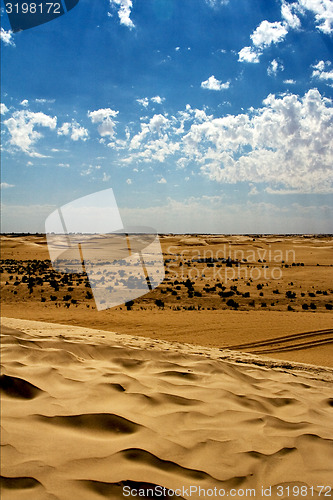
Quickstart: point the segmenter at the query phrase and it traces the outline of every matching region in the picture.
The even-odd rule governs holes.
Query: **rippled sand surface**
[[[287,488],[307,486],[307,494],[297,498],[318,498],[319,485],[333,486],[333,409],[332,370],[269,360],[232,351],[205,348],[77,327],[14,319],[4,318],[2,332],[2,500],[77,500],[123,499],[124,487],[147,492],[157,486],[173,489],[182,489],[182,498],[204,498],[194,488],[225,490],[231,497],[231,491],[240,491],[233,498],[245,498],[244,489],[255,489],[257,498],[262,498],[261,488],[272,487],[270,498],[288,498]],[[284,495],[278,495],[277,485],[283,486]],[[158,495],[149,498],[173,498]]]

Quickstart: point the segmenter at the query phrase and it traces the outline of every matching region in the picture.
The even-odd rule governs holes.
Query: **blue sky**
[[[332,233],[333,83],[333,2],[329,0],[261,0],[254,2],[247,0],[80,0],[79,4],[65,15],[44,25],[12,34],[6,12],[2,12],[1,44],[2,58],[2,231],[43,231],[45,218],[57,207],[81,196],[112,187],[125,225],[151,225],[161,232],[278,233]]]

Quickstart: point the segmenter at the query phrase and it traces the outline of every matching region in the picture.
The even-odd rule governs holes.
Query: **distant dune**
[[[138,492],[160,491],[164,488],[179,491],[179,497],[157,494],[148,498],[204,498],[198,492],[224,491],[227,497],[248,498],[252,489],[258,498],[290,498],[290,491],[299,492],[294,498],[323,498],[323,492],[331,492],[333,473],[333,397],[332,390],[333,370],[281,361],[274,361],[238,352],[187,345],[64,325],[4,318],[2,348],[2,500],[93,500],[126,498],[123,494],[132,490]]]

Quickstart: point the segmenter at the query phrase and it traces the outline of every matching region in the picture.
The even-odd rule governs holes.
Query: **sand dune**
[[[332,486],[333,458],[333,393],[332,388],[333,370],[270,360],[234,351],[214,349],[123,335],[85,328],[5,318],[3,322],[2,387],[2,499],[7,500],[74,500],[120,499],[131,489],[145,493],[151,498],[203,498],[198,492],[199,487],[208,494],[216,488],[238,498],[251,496],[247,489],[255,489],[256,498],[263,498],[261,488],[272,487],[270,498],[288,498],[287,487],[303,488],[303,498],[318,498],[319,486]],[[150,494],[157,486],[179,490],[179,496]],[[278,495],[278,485],[284,488],[283,495]]]

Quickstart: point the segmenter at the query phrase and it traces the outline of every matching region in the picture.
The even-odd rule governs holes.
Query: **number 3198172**
[[[6,11],[9,14],[13,13],[20,14],[61,14],[61,3],[56,3],[51,2],[49,3],[21,3],[23,4],[15,3],[5,3]]]

